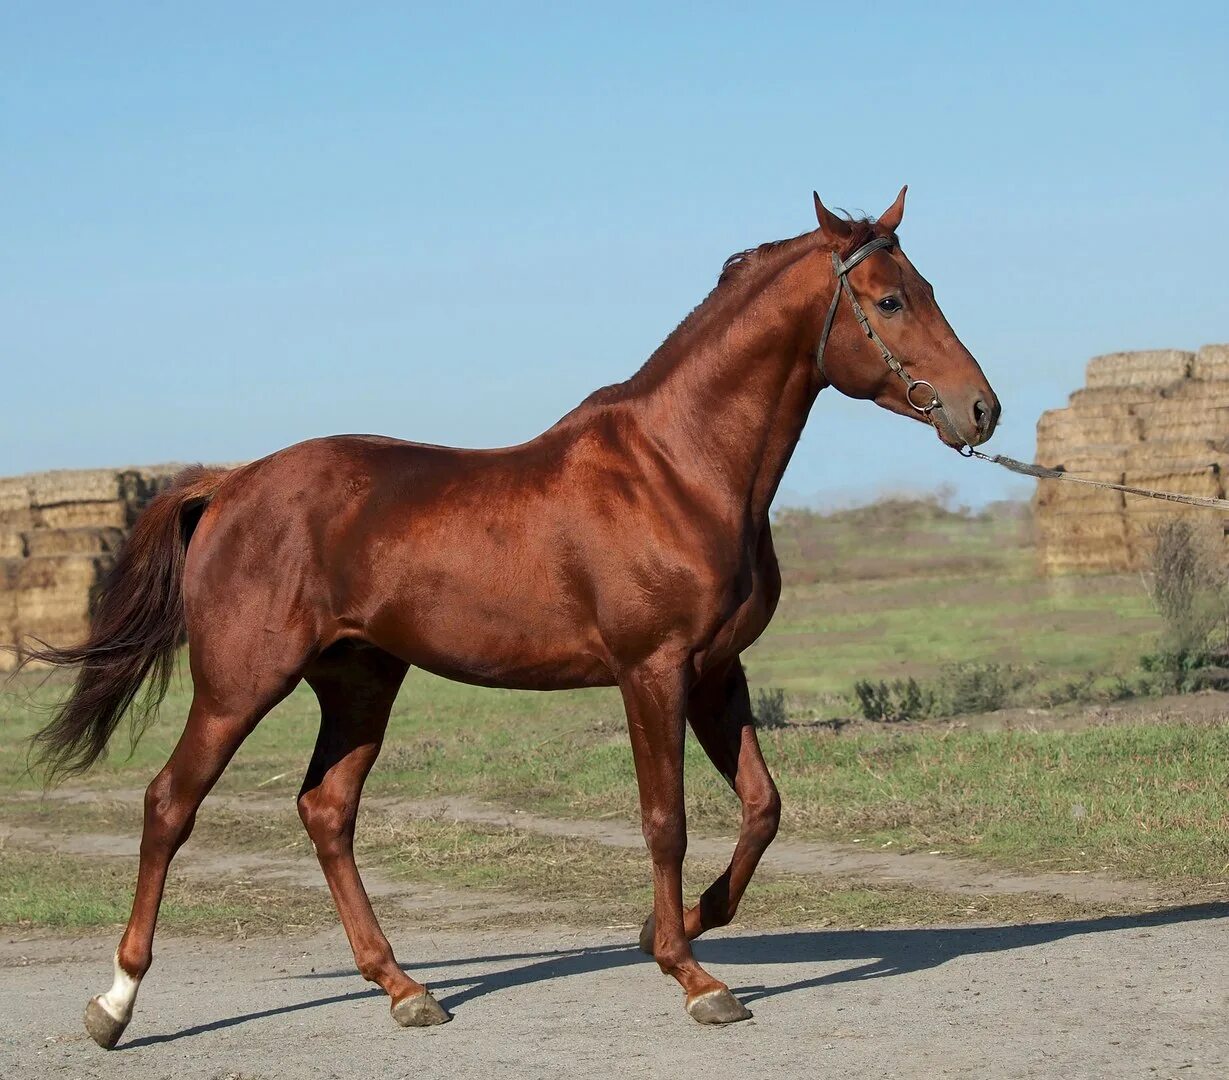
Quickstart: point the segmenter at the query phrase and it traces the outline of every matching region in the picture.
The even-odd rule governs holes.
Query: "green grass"
[[[967,853],[1008,865],[1093,869],[1168,880],[1221,880],[1227,872],[1225,800],[1229,735],[1214,725],[1140,725],[1054,733],[855,729],[851,735],[797,727],[764,734],[765,752],[786,800],[786,831],[795,835]],[[786,584],[778,619],[746,657],[753,684],[786,687],[792,707],[821,716],[850,711],[842,696],[855,679],[931,673],[944,661],[965,660],[1034,665],[1053,681],[1129,671],[1152,642],[1158,625],[1137,578],[1038,579],[1025,526],[1018,517],[956,515],[932,504],[885,505],[833,516],[794,515],[777,532]],[[538,694],[476,689],[413,672],[396,704],[386,747],[367,790],[409,796],[464,794],[519,807],[579,817],[636,818],[635,784],[618,696],[614,690]],[[302,686],[256,728],[223,778],[221,789],[293,795],[315,739],[318,712],[311,692]],[[182,728],[189,692],[178,682],[164,705],[161,719],[130,755],[121,734],[110,757],[80,783],[97,788],[143,787],[162,765]],[[65,684],[42,687],[22,677],[0,696],[0,795],[36,789],[40,781],[25,771],[26,740],[47,718],[32,705],[50,703]],[[737,804],[692,741],[687,750],[689,820],[702,829],[727,831],[737,825]]]
[[[135,877],[136,860],[74,855],[0,847],[0,926],[23,929],[42,928],[76,931],[123,925],[128,919]],[[281,933],[323,928],[334,924],[336,917],[327,895],[289,889],[265,883],[184,881],[172,876],[159,916],[159,925],[174,932],[234,936]]]
[[[358,861],[404,881],[404,893],[412,898],[415,885],[443,885],[454,893],[473,893],[473,907],[459,916],[467,925],[539,924],[544,918],[575,925],[638,926],[653,905],[646,853],[576,838],[542,836],[520,830],[401,815],[391,811],[365,812],[357,843]],[[738,913],[744,927],[921,925],[957,921],[1021,922],[1109,913],[1112,907],[1028,894],[971,896],[909,886],[761,871]],[[110,859],[8,848],[0,851],[0,926],[83,930],[120,925],[127,917],[135,871],[134,859]],[[182,933],[237,934],[315,930],[333,921],[332,908],[324,889],[294,888],[249,881],[225,881],[225,874],[185,879],[173,869],[160,923]],[[312,856],[294,813],[205,807],[190,845],[230,852],[241,850]],[[141,809],[135,804],[25,801],[5,805],[11,823],[37,829],[52,840],[57,832],[79,835],[103,829],[119,835],[137,835]],[[689,859],[685,892],[693,900],[725,868],[713,860]],[[446,900],[442,910],[416,910],[415,925],[433,925],[459,917]],[[494,892],[524,903],[525,907],[490,906],[481,894]],[[399,917],[397,907],[386,897],[380,905],[382,920]]]

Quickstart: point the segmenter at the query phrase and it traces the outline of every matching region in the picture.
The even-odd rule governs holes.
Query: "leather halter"
[[[896,242],[888,237],[876,237],[855,250],[846,260],[842,261],[836,252],[831,253],[836,283],[832,299],[827,312],[817,352],[816,362],[822,376],[828,381],[824,365],[824,355],[842,293],[848,296],[854,314],[863,332],[879,349],[886,364],[906,385],[906,399],[909,405],[933,423],[943,423],[952,433],[956,430],[943,408],[941,400],[934,386],[926,380],[913,379],[870,324],[866,315],[855,296],[848,280],[849,271],[876,251],[893,248]],[[929,399],[920,403],[913,397],[919,386],[929,393]]]

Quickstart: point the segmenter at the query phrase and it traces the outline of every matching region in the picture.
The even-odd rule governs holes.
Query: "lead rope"
[[[929,381],[913,379],[871,326],[849,283],[848,274],[852,268],[875,251],[893,247],[895,242],[887,237],[877,237],[856,250],[843,262],[835,251],[832,256],[836,285],[824,322],[816,358],[820,374],[827,380],[824,364],[824,355],[842,293],[848,296],[854,314],[863,332],[878,348],[887,366],[906,383],[906,399],[911,407],[923,415],[937,428],[941,422],[956,432],[956,428],[948,420],[938,393]],[[1157,491],[1072,475],[1061,470],[1023,462],[1005,455],[986,455],[966,445],[957,451],[963,456],[987,461],[1019,474],[1041,479],[1061,480],[1136,496],[1229,512],[1229,499]],[[915,402],[913,395],[918,386],[930,391],[930,400],[922,404]]]
[[[1073,475],[1061,470],[1023,462],[1005,455],[987,455],[966,445],[960,452],[963,457],[976,458],[999,465],[1016,473],[1041,479],[1061,480],[1124,493],[1131,495],[1225,511],[1229,511],[1229,499],[1190,495],[1146,489]]]

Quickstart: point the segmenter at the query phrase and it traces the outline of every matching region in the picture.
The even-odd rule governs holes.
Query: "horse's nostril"
[[[986,432],[995,422],[997,411],[997,402],[995,407],[987,405],[984,399],[979,399],[974,402],[973,409],[974,419],[979,432]]]

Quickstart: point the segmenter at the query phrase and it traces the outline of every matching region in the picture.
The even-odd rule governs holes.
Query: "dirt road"
[[[483,1080],[492,1077],[760,1077],[1219,1077],[1229,1076],[1229,966],[1225,962],[1229,904],[1145,916],[1017,927],[722,934],[699,944],[699,954],[755,1011],[755,1020],[725,1029],[702,1029],[685,1015],[678,990],[629,944],[630,930],[578,933],[546,925],[537,932],[397,935],[398,954],[456,1016],[446,1027],[422,1031],[395,1028],[382,998],[353,972],[348,949],[339,931],[312,938],[225,942],[162,939],[124,1043],[109,1054],[87,1040],[80,1018],[85,999],[108,985],[113,938],[8,940],[0,946],[0,1076],[7,1078],[94,1077],[261,1078],[442,1076]]]

